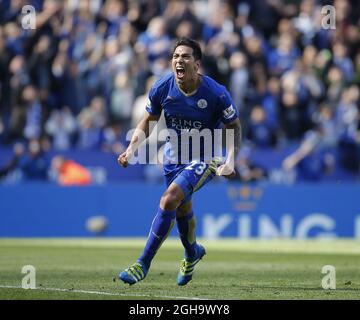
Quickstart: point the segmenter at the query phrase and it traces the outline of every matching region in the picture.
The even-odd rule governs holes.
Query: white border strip
[[[208,300],[210,299],[202,298],[191,297],[171,296],[148,295],[142,294],[136,294],[130,293],[128,294],[114,293],[98,291],[79,290],[75,289],[74,290],[68,289],[56,288],[52,288],[40,287],[42,288],[28,289],[29,290],[54,291],[59,292],[80,293],[98,295],[114,296],[129,297],[134,297],[155,298],[170,299],[191,300]],[[22,287],[20,286],[16,286],[0,285],[0,290],[1,288],[8,289],[22,289]]]

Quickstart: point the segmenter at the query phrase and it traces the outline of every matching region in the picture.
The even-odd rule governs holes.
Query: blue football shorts
[[[169,187],[172,182],[175,182],[182,190],[185,196],[181,204],[183,204],[191,200],[192,194],[198,190],[211,180],[215,176],[217,167],[222,163],[221,160],[216,158],[209,163],[207,163],[195,160],[188,164],[164,164],[164,171],[166,186]]]

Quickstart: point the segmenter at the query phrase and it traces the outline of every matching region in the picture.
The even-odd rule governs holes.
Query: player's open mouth
[[[176,68],[176,72],[177,78],[181,79],[182,78],[185,76],[185,68],[180,66],[177,66]]]

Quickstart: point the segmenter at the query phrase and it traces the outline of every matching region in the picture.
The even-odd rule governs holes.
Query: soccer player
[[[135,130],[127,150],[118,157],[118,163],[125,168],[139,146],[150,134],[149,126],[150,121],[158,121],[162,112],[164,112],[165,121],[168,129],[173,129],[180,139],[184,130],[210,130],[219,129],[222,121],[227,129],[233,129],[234,143],[230,146],[225,160],[220,163],[216,157],[211,162],[205,161],[203,153],[196,159],[190,158],[190,163],[172,163],[170,155],[175,152],[182,152],[167,140],[168,147],[164,158],[164,172],[167,188],[161,197],[157,213],[152,223],[148,238],[143,252],[135,263],[120,273],[119,277],[122,281],[131,285],[145,278],[156,253],[170,232],[176,220],[180,238],[185,250],[185,256],[181,263],[177,279],[178,285],[182,286],[187,284],[192,278],[195,266],[205,254],[205,248],[196,242],[195,225],[195,218],[192,208],[192,194],[209,181],[216,175],[221,175],[231,179],[235,174],[231,159],[235,158],[239,151],[241,136],[241,129],[237,109],[226,88],[209,77],[198,73],[202,56],[201,48],[197,42],[191,39],[185,38],[178,41],[175,45],[172,57],[172,73],[157,81],[149,92],[149,99],[146,109],[146,114]]]

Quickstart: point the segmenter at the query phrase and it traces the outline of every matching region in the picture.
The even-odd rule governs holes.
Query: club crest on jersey
[[[202,109],[203,109],[207,107],[207,101],[204,99],[200,99],[199,101],[198,99],[197,106]]]
[[[224,118],[229,119],[236,113],[235,108],[234,109],[233,105],[230,105],[229,107],[224,110],[223,109],[223,114]]]

